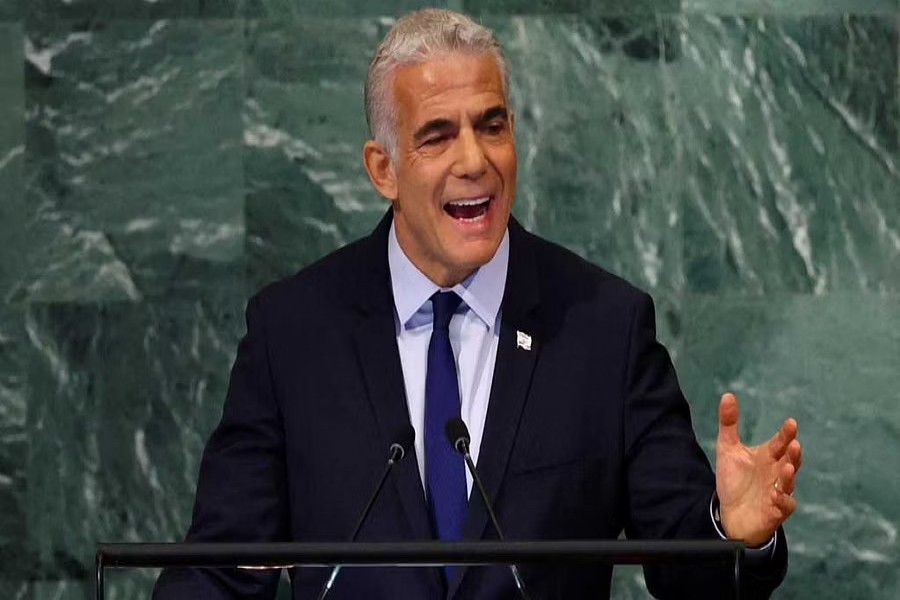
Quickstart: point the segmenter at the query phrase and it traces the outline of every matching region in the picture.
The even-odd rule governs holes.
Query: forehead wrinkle
[[[440,104],[441,96],[470,87],[479,90],[477,96],[496,95],[496,99],[484,103],[490,105],[500,104],[508,108],[508,100],[505,96],[501,74],[495,61],[488,56],[449,53],[438,58],[399,66],[394,73],[392,84],[395,105],[399,108],[401,104],[414,109],[413,119],[418,119],[420,124],[448,114],[446,110],[441,109],[430,115],[428,114],[435,103]],[[435,72],[432,67],[443,63],[454,62],[459,58],[470,58],[480,62],[483,58],[489,60],[492,68],[485,69],[483,63],[478,65],[478,76],[474,79],[470,77],[448,78]],[[457,70],[468,75],[471,69],[457,63]],[[398,120],[411,115],[400,115],[406,111],[398,110]],[[451,110],[453,117],[457,118],[458,112]]]

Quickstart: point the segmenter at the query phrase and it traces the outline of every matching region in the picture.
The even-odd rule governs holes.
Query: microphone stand
[[[376,488],[364,509],[351,535],[349,541],[354,541],[359,533],[386,481],[393,466],[405,456],[405,450],[403,445],[395,442],[391,444],[389,458]],[[342,565],[335,565],[328,579],[320,591],[318,596],[318,600],[323,600],[332,588],[337,577],[341,570]]]
[[[469,448],[470,438],[467,427],[461,419],[453,419],[447,423],[446,429],[452,445],[464,458],[465,462],[488,513],[494,528],[501,542],[505,539],[496,516],[480,478],[477,473]],[[516,565],[510,564],[510,569],[520,595],[523,600],[530,600],[523,580]]]

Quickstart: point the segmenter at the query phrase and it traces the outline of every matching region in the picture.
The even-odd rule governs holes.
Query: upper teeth
[[[468,206],[477,205],[488,201],[491,197],[487,196],[485,197],[473,199],[452,201],[448,204],[459,206]]]

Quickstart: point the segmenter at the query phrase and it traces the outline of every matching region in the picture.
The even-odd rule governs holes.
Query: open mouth
[[[493,196],[486,196],[486,197],[462,200],[452,201],[444,205],[444,211],[449,215],[455,219],[463,221],[475,221],[485,217],[488,211]]]

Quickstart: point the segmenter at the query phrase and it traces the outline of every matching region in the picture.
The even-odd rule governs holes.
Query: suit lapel
[[[356,343],[368,393],[368,398],[382,436],[382,447],[387,448],[405,428],[411,427],[407,409],[399,355],[397,350],[393,323],[382,318],[369,317],[361,323],[356,332]],[[414,539],[430,539],[432,535],[414,448],[411,448],[406,458],[397,465],[391,477],[397,488]]]
[[[490,502],[494,505],[510,458],[542,340],[542,326],[538,309],[539,293],[535,263],[532,259],[528,236],[515,221],[511,220],[509,225],[510,237],[509,265],[502,306],[501,329],[487,415],[476,469],[483,482]],[[477,491],[473,487],[463,531],[463,540],[477,540],[482,538],[489,519],[487,511]],[[450,583],[448,599],[455,594],[467,569],[462,567]]]
[[[370,246],[366,255],[373,257],[357,275],[355,297],[358,301],[361,316],[354,332],[354,339],[371,409],[381,434],[382,446],[386,449],[406,428],[411,428],[395,331],[393,302],[387,258],[387,237],[390,225],[390,212],[369,238]],[[433,538],[414,448],[411,448],[406,458],[396,466],[390,478],[397,490],[413,539],[426,540]],[[435,569],[422,569],[423,576],[428,578],[432,589],[439,584],[439,575]]]

